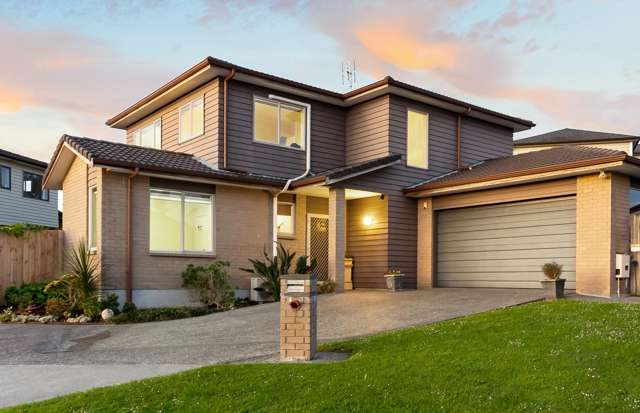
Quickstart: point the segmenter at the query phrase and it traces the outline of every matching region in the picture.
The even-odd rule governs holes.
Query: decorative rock
[[[78,323],[77,318],[70,317],[66,319],[66,322],[69,323]]]
[[[26,323],[27,321],[27,316],[25,315],[17,315],[13,317],[12,320],[14,322]]]
[[[88,322],[91,321],[91,318],[87,316],[83,315],[77,318],[77,323],[79,323],[83,324]]]
[[[44,316],[40,317],[38,321],[43,324],[49,323],[49,322],[53,321],[54,317],[50,315],[46,315],[48,316]]]
[[[27,317],[27,321],[32,322],[40,321],[39,320],[40,316],[36,315],[28,315]]]
[[[101,312],[101,318],[106,321],[110,320],[114,315],[114,314],[113,310],[109,309],[106,309]]]

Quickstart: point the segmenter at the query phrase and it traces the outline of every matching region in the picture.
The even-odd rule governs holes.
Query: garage
[[[567,279],[566,289],[576,289],[576,197],[567,197],[445,210],[437,212],[436,248],[436,285],[440,287],[521,288],[540,288],[540,281],[543,277],[541,267],[545,262],[556,261],[564,266],[563,277]]]

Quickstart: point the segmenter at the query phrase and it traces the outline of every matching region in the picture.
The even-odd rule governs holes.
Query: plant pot
[[[552,300],[564,298],[565,279],[550,280],[546,279],[547,280],[541,280],[541,282],[544,293],[546,299]]]
[[[393,292],[398,291],[403,289],[403,284],[404,274],[387,274],[385,276],[387,287],[387,289]]]

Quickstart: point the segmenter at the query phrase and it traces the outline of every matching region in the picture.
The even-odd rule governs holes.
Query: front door
[[[315,273],[319,281],[325,281],[329,279],[328,268],[328,251],[329,239],[328,235],[329,219],[328,215],[312,214],[307,214],[307,255],[312,259],[316,258],[317,264]]]

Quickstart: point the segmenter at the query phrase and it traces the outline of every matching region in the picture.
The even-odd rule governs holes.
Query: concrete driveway
[[[0,377],[0,407],[48,398],[67,393],[185,370],[211,364],[273,359],[278,350],[278,304],[265,304],[191,319],[131,325],[0,325],[0,362],[2,373]],[[361,291],[320,296],[319,301],[318,333],[320,341],[328,341],[365,335],[448,319],[537,300],[542,296],[539,290],[464,289],[432,289],[392,294],[384,291]]]

